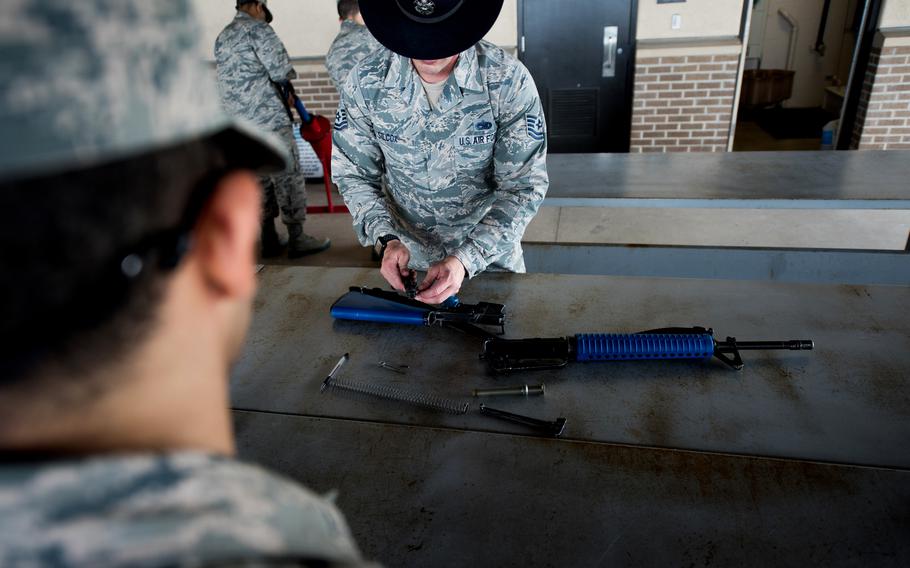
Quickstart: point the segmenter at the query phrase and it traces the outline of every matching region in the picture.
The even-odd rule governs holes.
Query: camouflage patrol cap
[[[265,133],[230,118],[221,108],[211,69],[204,64],[197,43],[199,32],[189,0],[4,0],[0,5],[0,129],[0,181],[82,169],[203,138],[210,138],[242,161],[231,165],[256,169],[284,169],[287,158],[281,144]]]
[[[240,9],[241,5],[252,3],[257,3],[262,5],[264,11],[266,16],[266,23],[271,23],[273,20],[273,16],[267,5],[267,0],[237,0],[236,9]]]

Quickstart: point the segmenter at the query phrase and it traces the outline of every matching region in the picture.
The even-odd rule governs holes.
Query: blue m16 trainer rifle
[[[662,360],[673,359],[705,360],[715,357],[733,369],[742,369],[744,364],[740,352],[746,350],[810,350],[815,347],[812,340],[762,341],[740,341],[728,336],[724,342],[716,340],[712,329],[700,327],[655,329],[638,333],[622,334],[617,333],[579,334],[568,337],[524,339],[504,339],[478,326],[497,327],[499,336],[504,333],[505,305],[492,303],[462,304],[454,296],[439,306],[432,306],[403,296],[395,292],[375,288],[351,287],[348,292],[333,304],[330,311],[333,318],[340,319],[425,326],[439,326],[453,328],[484,340],[481,357],[495,373],[561,368],[574,361]]]
[[[712,329],[694,327],[690,328],[664,328],[629,334],[608,333],[592,334],[579,334],[570,337],[522,339],[489,338],[484,341],[482,357],[492,371],[499,373],[560,368],[572,361],[586,362],[593,361],[691,359],[707,360],[714,356],[733,369],[739,370],[743,368],[743,361],[740,354],[741,350],[812,350],[815,344],[810,340],[764,341],[738,341],[733,337],[727,337],[725,341],[716,340]]]

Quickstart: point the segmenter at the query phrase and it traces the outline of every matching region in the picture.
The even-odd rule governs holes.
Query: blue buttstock
[[[393,311],[377,309],[337,306],[333,306],[330,311],[332,317],[339,319],[414,325],[426,325],[426,317],[424,313],[414,311],[410,312],[406,311]]]
[[[428,309],[405,305],[384,299],[358,292],[349,291],[331,306],[330,313],[333,318],[339,319],[374,322],[413,325],[426,325]]]
[[[629,334],[576,334],[576,361],[634,360],[641,359],[710,359],[714,353],[714,339],[712,335],[704,333],[681,334],[661,333]]]

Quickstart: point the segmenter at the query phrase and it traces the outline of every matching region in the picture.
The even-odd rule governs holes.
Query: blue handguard
[[[645,333],[636,334],[602,333],[598,334],[575,334],[576,361],[634,360],[643,359],[710,359],[714,354],[714,339],[712,334],[706,333]]]

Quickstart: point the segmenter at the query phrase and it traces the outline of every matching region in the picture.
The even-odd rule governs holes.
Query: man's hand
[[[439,304],[459,291],[466,274],[465,266],[454,256],[448,256],[440,262],[431,265],[424,280],[418,288],[419,292],[415,299],[430,304]]]
[[[393,240],[388,242],[383,255],[380,272],[389,284],[395,289],[401,291],[405,291],[405,287],[403,277],[407,277],[409,273],[408,264],[410,257],[409,249],[399,240]]]

